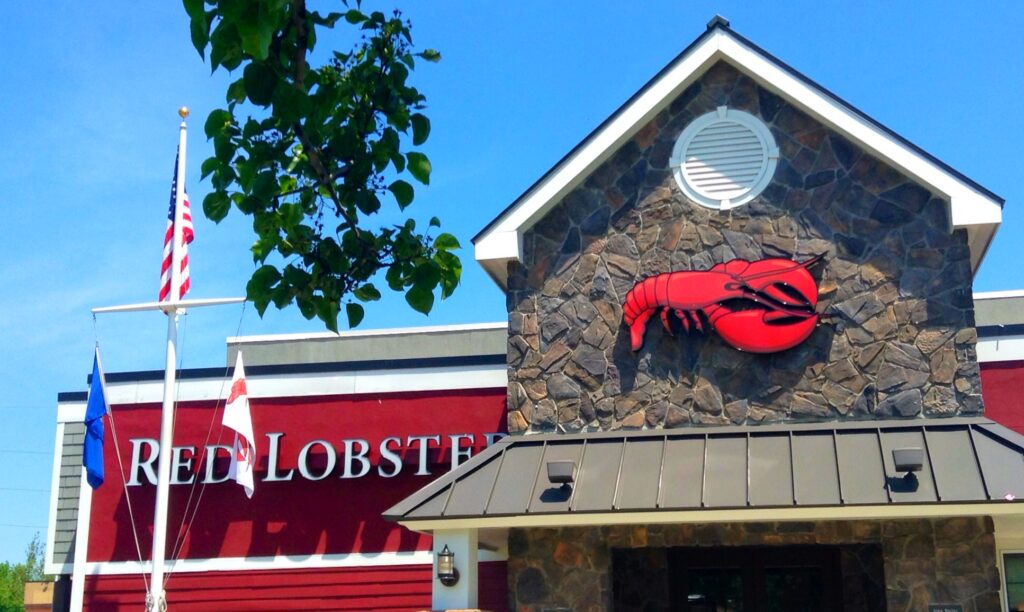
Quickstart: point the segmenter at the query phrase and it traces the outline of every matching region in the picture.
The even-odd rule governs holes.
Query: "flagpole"
[[[167,331],[164,391],[161,412],[161,426],[158,456],[157,491],[154,516],[154,530],[151,557],[151,580],[146,598],[146,610],[162,612],[168,608],[164,589],[169,498],[175,398],[176,391],[177,329],[180,317],[187,309],[245,302],[245,297],[221,298],[182,299],[182,262],[185,256],[184,251],[185,178],[187,127],[185,121],[189,113],[184,106],[177,112],[181,118],[173,197],[175,201],[171,247],[170,275],[166,286],[169,290],[164,301],[141,303],[92,309],[93,314],[160,310],[167,315]]]
[[[157,492],[155,505],[150,592],[147,598],[147,609],[161,612],[167,609],[164,587],[164,565],[165,561],[169,502],[169,493],[174,415],[176,374],[176,350],[177,328],[180,314],[184,309],[177,304],[180,299],[184,195],[187,129],[185,119],[188,115],[188,108],[182,107],[179,111],[182,121],[180,125],[176,175],[175,211],[173,229],[170,293],[167,314],[168,321],[163,402],[161,412],[161,428],[158,461]]]

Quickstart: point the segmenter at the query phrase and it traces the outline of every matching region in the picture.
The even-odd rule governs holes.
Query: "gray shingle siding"
[[[52,562],[57,565],[69,564],[73,563],[73,545],[76,533],[83,443],[85,427],[82,423],[69,422],[64,424],[64,432],[61,446],[56,523],[52,555]]]

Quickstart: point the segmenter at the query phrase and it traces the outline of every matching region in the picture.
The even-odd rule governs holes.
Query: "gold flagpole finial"
[[[178,109],[178,113],[181,118],[184,119],[188,117],[189,115],[189,110],[187,107],[183,106]]]

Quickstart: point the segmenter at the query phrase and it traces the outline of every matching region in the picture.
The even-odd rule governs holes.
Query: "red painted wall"
[[[498,389],[400,393],[383,395],[250,400],[257,446],[257,480],[253,499],[246,499],[242,487],[231,481],[204,486],[179,485],[171,486],[168,543],[169,552],[181,533],[180,558],[202,558],[428,550],[430,539],[382,519],[380,513],[450,469],[451,449],[449,434],[473,433],[476,453],[485,446],[484,432],[505,432],[505,388]],[[122,561],[137,560],[128,507],[112,440],[105,444],[106,484],[93,493],[88,561]],[[282,432],[279,471],[294,469],[302,446],[317,438],[331,442],[338,454],[338,465],[331,475],[319,481],[307,481],[296,471],[291,482],[261,482],[267,470],[267,432]],[[418,449],[406,449],[402,454],[404,467],[399,475],[390,479],[377,475],[379,441],[388,436],[406,437],[435,434],[442,435],[442,446],[428,453],[432,476],[416,476]],[[231,444],[233,434],[220,428],[221,409],[216,411],[210,442],[206,442],[214,412],[211,403],[179,405],[173,445]],[[113,411],[124,470],[131,466],[131,438],[158,438],[159,405],[114,406]],[[142,486],[126,487],[139,532],[143,558],[149,559],[155,488],[144,481]],[[366,477],[340,479],[344,438],[362,438],[370,443],[371,472]],[[182,527],[187,510],[195,513],[187,533]],[[195,465],[193,471],[202,475],[206,463]]]
[[[380,513],[451,468],[451,434],[473,434],[473,455],[485,448],[485,433],[505,432],[505,388],[323,397],[258,399],[250,400],[257,447],[256,491],[250,501],[237,483],[171,485],[168,551],[180,550],[176,558],[270,557],[430,550],[432,539],[382,519]],[[430,609],[431,567],[425,565],[350,568],[191,572],[172,574],[167,597],[173,609],[212,610],[336,609],[341,610]],[[150,555],[155,487],[142,478],[142,486],[123,487],[112,428],[108,419],[105,452],[106,483],[93,493],[88,562],[138,561],[128,508],[130,499],[144,560]],[[289,482],[262,482],[268,470],[268,432],[282,432],[277,473],[295,469],[301,448],[313,440],[327,440],[337,450],[337,464],[330,476],[318,481],[305,480],[297,471]],[[176,414],[174,446],[230,445],[234,435],[220,426],[222,407],[211,402],[181,403]],[[126,472],[132,464],[132,438],[159,438],[159,404],[113,406],[120,459]],[[86,597],[89,610],[108,610],[142,605],[145,589],[140,576],[99,575],[88,578]],[[380,460],[379,443],[388,436],[402,438],[440,434],[441,446],[428,451],[429,476],[415,476],[419,466],[419,447],[396,450],[403,460],[402,473],[390,479],[377,474],[378,464],[390,471],[394,466]],[[481,603],[493,611],[506,609],[505,562],[482,564]],[[365,439],[370,445],[371,473],[359,478],[343,479],[344,439]],[[313,455],[312,466],[322,466],[327,462],[322,452]],[[205,461],[195,460],[191,472],[205,474]],[[218,475],[226,471],[226,458],[216,460]],[[191,517],[188,530],[182,528],[186,514]]]
[[[983,397],[985,408],[985,416],[1024,435],[1024,361],[1005,361],[980,364]]]
[[[267,571],[251,572],[215,572],[172,575],[168,585],[169,608],[178,611],[197,611],[317,610],[321,609],[355,611],[382,610],[429,610],[431,605],[431,566],[398,566],[394,567]],[[85,610],[92,612],[110,612],[128,609],[143,610],[145,589],[141,576],[94,576],[87,579],[85,590]],[[506,562],[480,563],[480,608],[499,612],[507,610]]]

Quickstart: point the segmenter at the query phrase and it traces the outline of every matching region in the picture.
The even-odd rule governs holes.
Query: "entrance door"
[[[841,609],[839,547],[819,546],[786,546],[782,547],[761,547],[673,548],[668,550],[668,564],[672,609],[693,612],[816,612]]]

